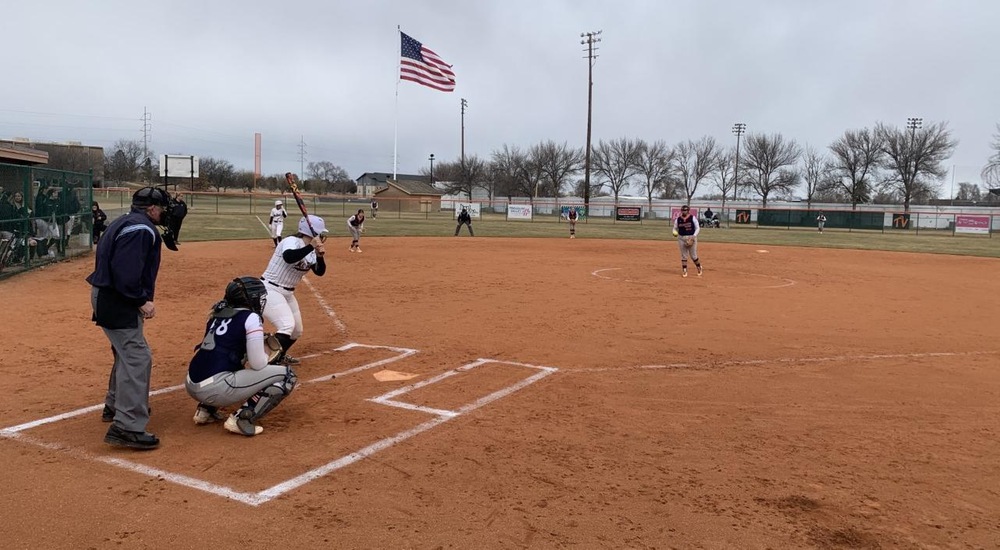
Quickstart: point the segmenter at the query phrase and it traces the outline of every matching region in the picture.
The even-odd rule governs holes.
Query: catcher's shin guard
[[[262,418],[272,410],[286,397],[293,391],[297,382],[297,377],[292,369],[288,368],[284,379],[268,386],[251,397],[240,411],[238,416],[253,423]]]

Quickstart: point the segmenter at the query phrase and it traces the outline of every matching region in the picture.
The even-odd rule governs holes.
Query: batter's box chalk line
[[[375,454],[460,416],[507,396],[559,371],[557,368],[508,361],[480,358],[470,363],[367,400],[376,404],[429,414],[432,418],[406,430],[385,438],[258,492],[243,492],[230,487],[121,458],[102,455],[33,437],[25,432],[34,428],[83,415],[103,409],[103,403],[10,427],[0,429],[0,437],[34,445],[53,451],[65,453],[76,458],[115,466],[129,471],[253,506],[259,506],[306,484]],[[405,402],[397,399],[412,391],[467,372],[486,364],[497,364],[530,369],[537,372],[512,385],[503,388],[453,410],[436,409]],[[303,357],[316,357],[357,348],[392,350],[395,355],[343,371],[310,379],[303,383],[319,383],[386,365],[416,354],[419,350],[402,347],[350,343],[332,350]],[[160,395],[183,389],[183,384],[151,391],[150,396]]]

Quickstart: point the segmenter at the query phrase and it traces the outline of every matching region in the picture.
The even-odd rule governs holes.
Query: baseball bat
[[[289,186],[297,205],[305,219],[312,235],[312,236],[317,234],[312,225],[305,205],[300,195],[292,173],[290,172],[285,174],[285,179]]]

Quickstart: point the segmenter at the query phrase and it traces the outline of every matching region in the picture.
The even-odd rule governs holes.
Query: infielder
[[[353,240],[350,249],[351,252],[362,252],[359,245],[360,235],[364,230],[364,223],[365,217],[363,209],[359,209],[356,214],[350,217],[347,221],[347,226]]]
[[[269,227],[270,231],[270,235],[276,247],[282,239],[282,235],[284,219],[287,217],[287,212],[283,209],[283,204],[281,200],[275,200],[274,207],[270,212]]]
[[[262,281],[253,277],[238,277],[226,286],[224,299],[214,305],[206,324],[205,335],[190,363],[185,385],[188,394],[199,402],[193,419],[196,425],[204,425],[225,419],[224,428],[231,432],[247,436],[259,435],[264,430],[256,423],[293,391],[298,379],[291,367],[269,364],[264,342],[264,331],[261,316],[267,302],[267,289]],[[228,418],[219,413],[219,408],[239,404],[244,404]]]
[[[700,225],[696,217],[690,214],[690,209],[688,205],[684,205],[681,209],[681,215],[674,220],[672,233],[674,237],[677,237],[680,250],[682,269],[682,277],[688,277],[687,265],[689,255],[697,269],[697,275],[700,276],[704,273],[698,257],[697,248],[697,237],[700,232]]]
[[[327,235],[324,219],[314,215],[299,220],[297,233],[281,240],[276,248],[262,277],[267,290],[267,306],[263,311],[263,318],[275,327],[275,336],[279,341],[282,352],[274,362],[287,365],[296,364],[300,361],[287,354],[288,350],[303,334],[303,324],[299,307],[294,292],[296,286],[307,272],[312,272],[319,276],[323,276],[326,270],[324,245]]]
[[[570,233],[570,238],[575,240],[575,229],[579,216],[577,211],[575,207],[571,207],[567,213],[567,219],[569,223]]]

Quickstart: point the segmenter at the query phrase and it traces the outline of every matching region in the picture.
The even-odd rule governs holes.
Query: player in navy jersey
[[[698,256],[697,245],[697,237],[700,231],[700,226],[697,217],[692,215],[688,205],[681,206],[681,214],[674,220],[673,229],[673,235],[677,237],[681,255],[682,273],[682,277],[688,277],[687,267],[689,255],[697,269],[697,275],[702,276],[703,269]]]
[[[206,324],[205,336],[190,363],[185,385],[187,392],[199,402],[194,417],[194,423],[201,425],[224,420],[219,408],[243,403],[241,407],[225,420],[225,430],[247,436],[259,435],[264,430],[256,423],[291,393],[298,381],[291,367],[268,364],[261,315],[267,301],[267,291],[261,279],[250,277],[240,277],[227,284],[224,299],[214,306]]]
[[[301,218],[298,224],[298,232],[293,236],[286,237],[279,242],[261,278],[266,284],[268,305],[263,314],[265,320],[275,326],[275,336],[281,344],[282,353],[277,361],[286,364],[295,364],[300,362],[286,353],[301,336],[303,332],[303,324],[301,314],[294,290],[306,273],[311,272],[318,276],[323,276],[326,271],[324,243],[328,234],[323,218],[310,214],[307,218]]]

